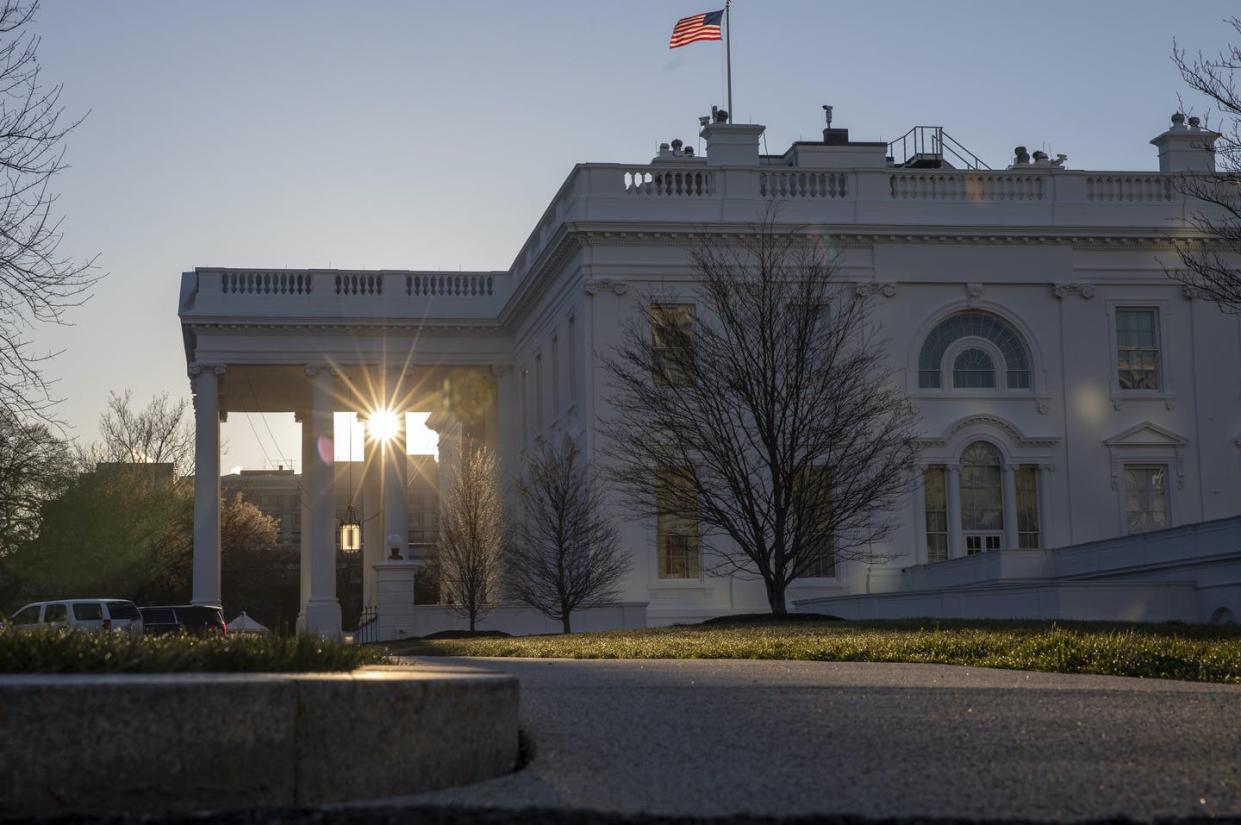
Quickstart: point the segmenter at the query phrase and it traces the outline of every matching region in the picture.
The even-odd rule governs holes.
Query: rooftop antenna
[[[833,106],[825,104],[822,107],[823,111],[824,109],[827,128],[831,128],[833,113]]]

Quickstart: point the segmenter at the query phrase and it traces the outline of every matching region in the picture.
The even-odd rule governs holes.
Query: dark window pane
[[[50,604],[45,607],[43,623],[62,623],[67,621],[67,607],[63,604]]]
[[[141,618],[139,611],[132,602],[122,602],[106,602],[108,611],[112,619],[129,620],[137,620]]]
[[[74,603],[72,606],[74,618],[80,621],[88,621],[101,620],[103,617],[102,608],[100,604],[96,602],[84,602],[82,603]]]

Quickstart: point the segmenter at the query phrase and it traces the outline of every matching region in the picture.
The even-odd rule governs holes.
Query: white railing
[[[1088,200],[1098,202],[1170,202],[1178,196],[1173,180],[1168,176],[1156,175],[1092,174],[1086,177],[1086,191]]]
[[[961,172],[901,172],[891,174],[889,185],[891,198],[901,200],[980,201],[1043,201],[1046,196],[1046,176],[1041,174],[1021,174]]]
[[[312,291],[312,279],[310,273],[273,272],[238,270],[221,272],[220,291],[225,294],[264,295],[309,295]]]
[[[416,274],[406,275],[406,295],[418,297],[426,296],[435,297],[467,297],[490,296],[494,291],[494,277],[490,275],[463,274],[459,275],[435,273],[431,274]]]
[[[795,198],[845,198],[847,194],[847,176],[843,173],[803,170],[793,171],[765,171],[759,174],[759,194],[764,197]]]
[[[335,275],[335,294],[340,295],[383,295],[383,276],[379,274],[367,274],[346,273]]]
[[[624,190],[630,194],[672,197],[704,197],[714,194],[712,173],[705,170],[682,170],[651,168],[623,172]]]

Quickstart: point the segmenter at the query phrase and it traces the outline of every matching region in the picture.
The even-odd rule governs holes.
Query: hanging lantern
[[[354,505],[348,504],[345,517],[341,524],[340,541],[342,552],[358,552],[361,548],[361,526],[357,518]]]

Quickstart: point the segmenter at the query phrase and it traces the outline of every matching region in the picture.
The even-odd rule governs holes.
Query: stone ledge
[[[311,805],[408,794],[479,781],[513,770],[518,754],[518,683],[512,676],[447,668],[374,667],[348,673],[284,674],[134,674],[20,675],[0,677],[0,764],[5,766],[5,781],[0,784],[0,817],[81,813],[104,814]]]

